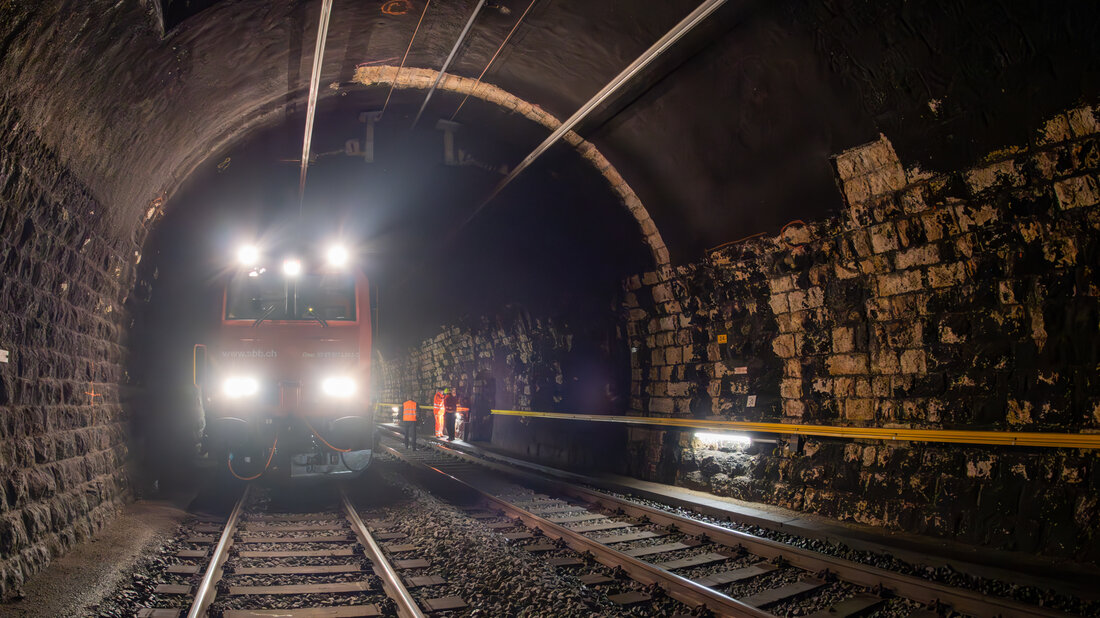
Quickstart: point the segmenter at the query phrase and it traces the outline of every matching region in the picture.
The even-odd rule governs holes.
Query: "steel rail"
[[[230,513],[205,573],[196,591],[194,600],[187,614],[187,618],[199,618],[205,615],[216,594],[216,589],[215,585],[222,575],[222,569],[227,557],[241,512],[247,499],[251,485],[246,485],[238,501]]]
[[[341,487],[340,491],[341,501],[355,533],[366,550],[367,556],[375,566],[375,572],[383,582],[383,587],[391,599],[396,603],[398,615],[404,618],[424,618],[425,614],[421,610],[416,601],[409,592],[396,572],[385,556],[381,548],[374,539],[365,525],[347,496],[345,491]]]
[[[491,193],[465,221],[464,225],[470,221],[512,181],[524,170],[563,136],[574,128],[599,106],[607,100],[657,58],[724,4],[726,0],[706,0],[678,23],[608,83],[582,106],[518,164],[494,189]]]
[[[432,96],[469,32],[477,16],[485,4],[485,0],[479,0],[478,3],[450,52],[441,69],[440,69],[412,123],[411,128],[416,127]],[[396,84],[396,76],[394,81]]]
[[[1091,449],[1100,449],[1100,434],[1085,434],[927,429],[834,426],[673,418],[560,413],[516,410],[503,410],[491,409],[492,415],[625,424],[675,427],[708,430],[744,431],[777,434],[791,434],[854,439],[869,439],[893,441],[936,442],[988,445]]]
[[[634,580],[647,585],[658,585],[668,595],[692,607],[704,606],[711,611],[723,616],[762,618],[773,618],[771,614],[739,601],[717,591],[613,549],[606,545],[594,541],[579,533],[537,515],[490,494],[438,468],[406,458],[397,450],[385,445],[380,445],[384,449],[412,466],[437,473],[479,495],[485,500],[532,528],[536,528],[550,538],[560,539],[575,551],[591,553],[599,563],[612,568],[620,568]]]
[[[957,611],[981,615],[999,615],[1004,618],[1025,617],[1063,618],[1066,614],[945,585],[837,558],[678,515],[565,482],[547,478],[495,462],[476,457],[444,445],[429,442],[436,450],[491,469],[550,488],[555,491],[613,511],[620,511],[632,517],[640,518],[696,536],[704,535],[711,540],[728,547],[742,546],[753,554],[769,559],[781,557],[792,565],[813,573],[828,570],[847,582],[872,588],[879,586],[906,598],[926,604],[945,603]]]

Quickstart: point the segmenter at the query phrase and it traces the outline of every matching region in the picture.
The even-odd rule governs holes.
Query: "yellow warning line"
[[[717,431],[734,431],[805,435],[844,438],[852,438],[899,441],[939,442],[992,445],[1093,449],[1100,448],[1100,434],[1081,434],[1022,432],[944,430],[868,427],[850,427],[792,424],[670,418],[576,414],[494,409],[490,412],[495,415],[627,424],[665,426]]]

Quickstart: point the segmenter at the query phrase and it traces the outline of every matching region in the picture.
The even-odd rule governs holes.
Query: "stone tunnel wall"
[[[1100,111],[1085,107],[1052,119],[1030,144],[994,153],[974,169],[943,175],[904,169],[886,138],[836,156],[833,162],[848,210],[833,219],[790,225],[776,237],[757,237],[716,250],[706,261],[629,279],[623,306],[633,347],[631,409],[645,415],[856,426],[1070,432],[1100,431],[1100,177]],[[943,444],[819,439],[737,449],[709,450],[683,431],[631,430],[631,469],[638,476],[848,520],[1000,547],[1097,560],[1100,556],[1100,460],[1094,452]]]
[[[0,599],[12,596],[26,579],[76,543],[97,532],[128,497],[125,420],[117,385],[123,381],[124,302],[131,284],[132,265],[140,239],[119,239],[100,222],[105,210],[22,123],[6,102],[0,100],[0,316],[0,348],[10,352],[10,360],[0,366]]]
[[[512,307],[491,319],[486,318],[445,326],[437,335],[418,344],[399,357],[380,363],[380,400],[399,403],[410,396],[429,406],[436,390],[451,386],[469,405],[473,419],[469,438],[489,442],[506,451],[553,465],[581,468],[615,465],[625,437],[614,427],[584,433],[552,421],[490,416],[490,409],[584,412],[597,414],[624,413],[629,375],[608,368],[626,367],[625,339],[615,326],[612,311],[607,311],[607,323],[578,322],[567,317],[534,317],[524,309]]]

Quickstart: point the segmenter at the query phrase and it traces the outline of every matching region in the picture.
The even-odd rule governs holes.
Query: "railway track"
[[[140,609],[138,618],[199,618],[204,617],[243,618],[278,617],[287,618],[355,618],[396,614],[403,618],[422,618],[424,614],[397,573],[402,565],[389,562],[378,540],[392,540],[401,535],[375,538],[342,489],[339,496],[340,509],[306,513],[267,512],[249,505],[251,486],[247,486],[225,521],[201,521],[192,529],[196,534],[183,540],[194,549],[182,549],[175,553],[176,563],[167,567],[167,576],[176,575],[180,582],[158,584],[156,595],[172,600],[174,607]],[[186,609],[179,603],[180,597],[191,598]]]
[[[821,617],[877,615],[927,617],[939,615],[1007,616],[1066,616],[1061,613],[825,555],[664,511],[562,481],[552,480],[433,443],[432,450],[411,452],[386,438],[381,449],[419,469],[447,479],[450,483],[476,493],[491,513],[500,513],[528,532],[517,532],[506,523],[495,522],[502,532],[540,552],[566,547],[648,587],[650,592],[635,591],[612,599],[625,606],[644,605],[665,594],[698,611],[702,608],[721,616],[811,615]],[[592,576],[586,583],[595,586],[610,582],[613,578]]]

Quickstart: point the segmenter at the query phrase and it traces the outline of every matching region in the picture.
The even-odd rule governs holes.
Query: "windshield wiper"
[[[328,327],[327,321],[321,317],[311,308],[307,308],[306,315],[308,315],[320,323],[324,327]]]
[[[260,317],[255,320],[252,326],[257,327],[263,323],[274,310],[277,305],[273,304],[268,307]]]

